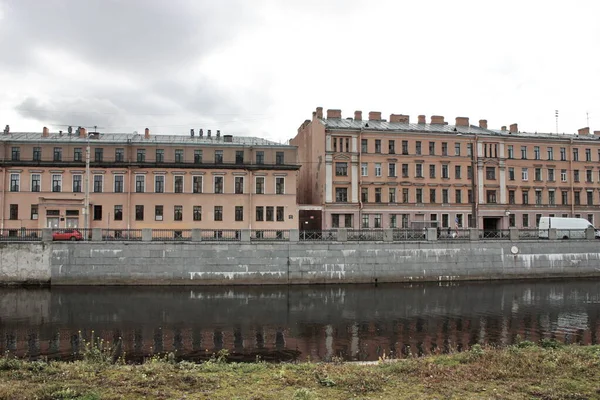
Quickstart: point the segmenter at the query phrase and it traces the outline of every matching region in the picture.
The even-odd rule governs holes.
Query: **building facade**
[[[442,116],[432,116],[428,124],[424,115],[418,116],[418,123],[411,123],[408,115],[393,114],[385,121],[379,112],[370,112],[368,118],[363,120],[361,111],[356,111],[353,118],[342,118],[341,110],[327,110],[325,117],[320,107],[299,127],[297,135],[290,143],[298,147],[298,160],[303,165],[298,178],[298,197],[301,229],[310,225],[317,212],[321,220],[320,226],[325,229],[344,227],[357,229],[378,228],[417,228],[432,226],[448,228],[478,227],[484,229],[535,228],[541,216],[580,217],[600,222],[600,130],[590,134],[589,128],[580,129],[577,135],[538,134],[519,132],[517,124],[497,130],[488,129],[486,120],[480,120],[477,126],[471,125],[468,118],[458,117],[454,125],[449,125]]]
[[[170,229],[223,229],[284,230],[297,228],[296,175],[300,167],[296,159],[297,148],[257,138],[232,136],[199,132],[196,136],[152,135],[147,128],[144,135],[88,133],[83,127],[74,133],[51,133],[45,127],[42,133],[10,133],[7,129],[0,139],[3,148],[0,154],[1,227],[3,231],[24,228],[74,228],[137,229],[141,228]],[[89,169],[86,169],[86,155],[89,148]],[[85,191],[89,181],[89,196]]]

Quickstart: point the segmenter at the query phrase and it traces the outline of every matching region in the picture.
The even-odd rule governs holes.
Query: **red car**
[[[78,241],[83,239],[83,237],[81,233],[77,230],[73,229],[65,229],[67,230],[57,231],[53,232],[52,236],[53,240],[65,240]]]

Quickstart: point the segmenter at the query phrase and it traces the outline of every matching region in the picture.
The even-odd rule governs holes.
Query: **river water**
[[[503,346],[522,340],[538,341],[543,338],[553,338],[564,343],[600,344],[600,280],[576,280],[572,281],[544,281],[426,284],[347,285],[337,286],[217,287],[68,287],[45,289],[0,288],[0,350],[28,358],[73,359],[84,341],[95,337],[111,341],[120,339],[126,358],[137,362],[152,354],[174,352],[178,359],[203,360],[222,349],[228,350],[231,360],[330,360],[335,357],[361,361],[376,360],[380,357],[405,357],[411,354],[428,354],[463,350],[476,343]]]

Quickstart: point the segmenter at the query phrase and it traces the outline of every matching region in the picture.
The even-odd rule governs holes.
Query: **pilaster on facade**
[[[325,185],[325,199],[326,203],[333,203],[333,154],[325,154],[325,170],[326,174]]]

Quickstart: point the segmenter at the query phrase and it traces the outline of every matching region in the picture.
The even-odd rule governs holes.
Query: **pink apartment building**
[[[379,112],[371,112],[364,120],[360,111],[355,111],[354,117],[342,118],[341,110],[328,110],[325,116],[320,107],[299,127],[297,135],[290,143],[298,147],[298,159],[302,167],[298,180],[298,197],[301,227],[305,229],[326,229],[344,227],[357,229],[442,227],[478,227],[483,229],[534,228],[541,216],[564,216],[588,218],[592,223],[600,217],[600,130],[590,134],[589,128],[580,129],[578,134],[543,134],[519,132],[517,123],[497,130],[489,129],[486,120],[480,120],[478,125],[471,125],[468,118],[458,117],[453,125],[449,125],[442,116],[432,116],[428,123],[422,114],[414,124],[407,115],[393,114],[386,121]]]
[[[8,128],[0,138],[2,146],[0,154],[1,227],[3,231],[24,228],[80,228],[131,229],[145,228],[188,229],[192,228],[213,229],[287,230],[297,228],[296,176],[300,166],[297,162],[297,148],[257,138],[212,134],[210,130],[189,136],[151,135],[147,128],[144,135],[89,133],[82,128],[75,133],[51,133],[45,127],[41,133],[9,133]],[[86,178],[89,178],[89,208],[86,215]],[[89,175],[86,171],[86,148],[90,154]]]

